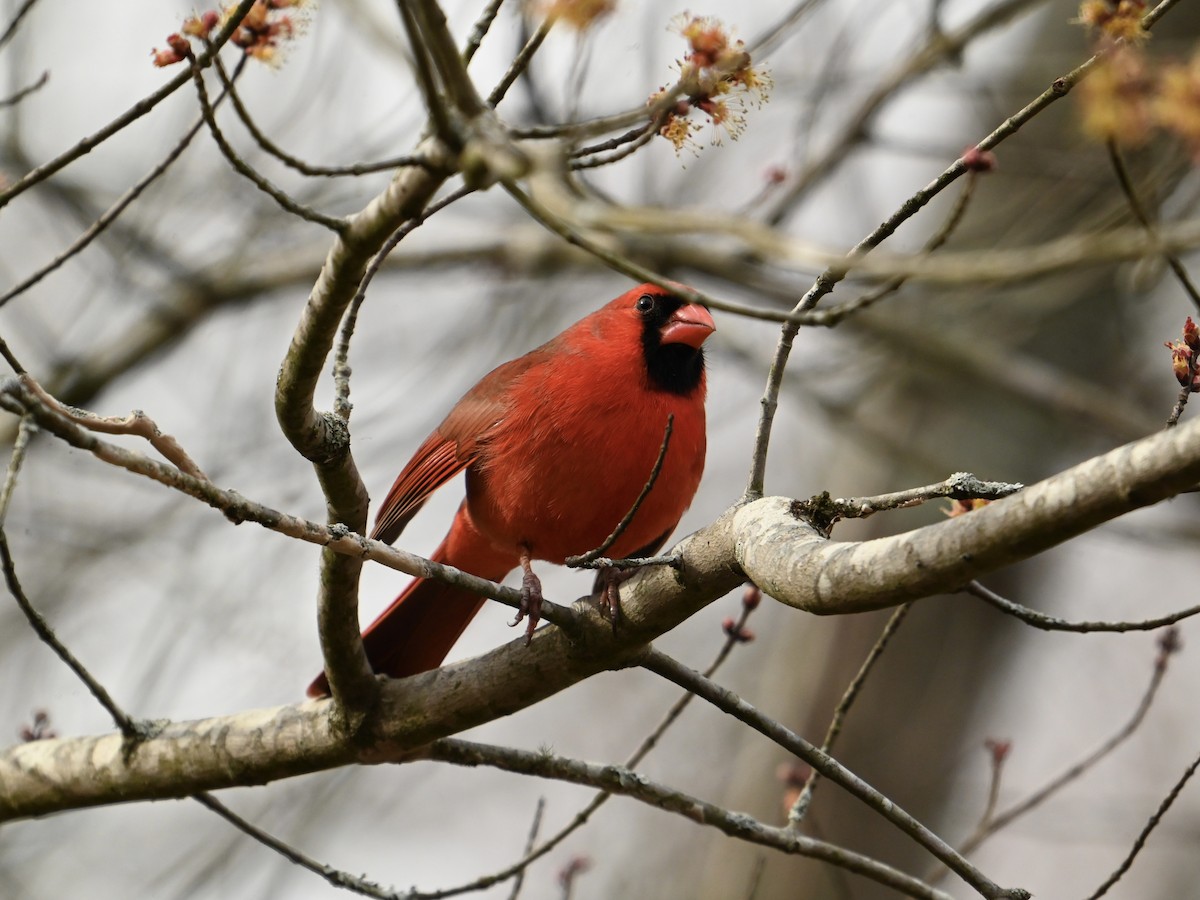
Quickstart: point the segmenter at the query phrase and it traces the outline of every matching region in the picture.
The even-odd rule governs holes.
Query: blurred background
[[[955,470],[1026,484],[1163,426],[1178,392],[1163,345],[1196,310],[1159,263],[1099,266],[1015,285],[948,290],[912,284],[834,330],[803,329],[787,375],[766,482],[771,494],[862,496],[941,480]],[[775,86],[737,141],[707,126],[680,154],[664,139],[587,178],[615,201],[744,213],[832,249],[848,249],[959,155],[1092,52],[1072,2],[807,2],[795,7],[715,1],[693,13],[717,16],[761,54]],[[231,170],[205,132],[94,245],[0,309],[0,331],[27,368],[61,399],[110,415],[144,408],[218,483],[278,509],[322,520],[325,506],[310,467],[279,434],[272,405],[276,371],[331,238],[321,228],[290,217]],[[295,702],[321,665],[315,627],[317,549],[221,515],[45,438],[32,446],[7,521],[24,588],[68,645],[134,716],[185,719]],[[990,737],[1013,742],[1000,787],[1001,808],[1022,798],[1115,733],[1136,709],[1155,666],[1155,635],[1043,634],[960,595],[918,602],[862,693],[834,755],[955,844],[970,833],[988,797]],[[529,349],[629,286],[627,280],[560,246],[499,190],[455,203],[404,242],[368,295],[352,348],[354,453],[372,496],[381,497],[410,454],[461,393],[494,365]],[[321,861],[396,888],[445,889],[519,859],[540,797],[545,837],[570,820],[592,792],[498,773],[424,764],[330,772],[220,795],[234,810]],[[0,898],[324,898],[337,891],[246,838],[194,802],[91,809],[0,829]],[[275,66],[252,64],[239,89],[263,130],[298,156],[325,165],[377,160],[412,149],[425,121],[396,7],[384,0],[346,0],[303,8],[306,27]],[[1183,624],[1183,644],[1143,725],[1101,765],[986,843],[972,858],[993,879],[1047,897],[1085,896],[1104,880],[1200,745],[1194,624]],[[129,0],[118,7],[41,0],[0,52],[0,97],[51,73],[45,88],[0,113],[0,177],[10,181],[94,131],[171,77],[148,58],[194,9],[190,3]],[[874,898],[887,894],[867,881],[735,841],[679,818],[618,798],[526,875],[524,898],[563,897],[558,874],[578,857],[591,864],[573,883],[573,898]],[[1119,521],[985,582],[1010,598],[1067,619],[1136,619],[1196,602],[1197,502],[1189,496]],[[1103,144],[1083,136],[1072,95],[1000,147],[948,249],[1009,247],[1132,221]],[[624,3],[585,34],[557,28],[499,110],[515,126],[634,108],[674,77],[685,48],[671,3]],[[7,291],[56,256],[173,148],[198,113],[189,88],[0,212],[0,286]],[[889,613],[817,620],[766,600],[748,623],[758,639],[737,648],[718,680],[817,743],[835,706]],[[675,698],[675,690],[641,671],[605,674],[467,736],[603,762],[622,762]],[[697,702],[643,765],[648,776],[771,823],[784,820],[786,753]],[[720,314],[711,350],[707,474],[679,535],[708,523],[742,493],[776,326]],[[0,732],[11,742],[40,709],[63,736],[111,730],[111,721],[8,603],[0,603]],[[718,241],[647,238],[637,257],[668,275],[737,301],[791,306],[816,275],[733,258]],[[1200,793],[1186,789],[1113,897],[1189,897],[1200,877]],[[824,784],[809,816],[810,831],[922,875],[930,860],[891,826]],[[1127,155],[1144,202],[1169,220],[1192,215],[1200,188],[1186,148],[1155,138]],[[359,210],[390,176],[306,180],[265,156],[225,109],[221,120],[245,157],[292,194],[334,215]],[[540,13],[514,2],[503,7],[470,70],[484,91],[497,81]],[[721,621],[741,609],[734,593],[661,640],[664,650],[701,669],[722,644]],[[462,496],[459,484],[440,493],[403,535],[405,549],[431,551]],[[1150,49],[1165,58],[1190,56],[1200,17],[1184,3],[1157,26]],[[839,526],[834,537],[858,540],[939,520],[941,504]],[[888,249],[912,253],[942,225],[962,182],[900,230]],[[477,617],[450,659],[473,655],[514,637],[499,606]],[[407,581],[399,572],[366,568],[361,615],[371,620]],[[897,77],[921,49],[982,21],[978,36],[909,77]],[[548,597],[564,603],[587,591],[587,576],[542,567]],[[482,4],[447,0],[443,7],[461,40]],[[852,300],[864,287],[847,282],[827,302]],[[479,896],[509,897],[507,883]],[[4,22],[24,4],[6,0]]]

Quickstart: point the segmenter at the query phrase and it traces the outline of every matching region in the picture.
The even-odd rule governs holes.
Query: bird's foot
[[[520,563],[523,571],[521,593],[521,602],[514,620],[510,623],[510,627],[518,625],[523,619],[527,619],[525,643],[527,647],[531,641],[534,630],[539,622],[543,600],[542,586],[539,577],[532,571],[531,560],[528,549],[524,549],[520,558]]]
[[[598,600],[598,608],[601,614],[610,620],[614,633],[616,632],[621,616],[621,602],[619,585],[630,578],[633,574],[633,570],[624,571],[615,567],[605,565],[597,569],[596,587]]]

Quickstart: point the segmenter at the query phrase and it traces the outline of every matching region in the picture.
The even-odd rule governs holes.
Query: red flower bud
[[[761,602],[762,594],[761,590],[755,585],[749,584],[744,591],[742,599],[742,604],[745,609],[750,610],[757,609]]]
[[[980,149],[976,146],[971,146],[965,150],[961,158],[964,165],[968,171],[979,172],[990,172],[995,170],[998,164],[995,155],[990,151]]]
[[[1200,353],[1200,330],[1190,316],[1186,318],[1183,330],[1183,340],[1187,347],[1191,349],[1194,353]]]

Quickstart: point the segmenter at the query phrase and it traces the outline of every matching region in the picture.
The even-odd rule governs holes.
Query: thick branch
[[[1114,450],[971,513],[895,537],[857,544],[828,542],[787,512],[791,501],[773,497],[735,508],[676,547],[681,567],[646,569],[624,587],[623,624],[616,634],[587,604],[577,606],[572,638],[556,627],[537,630],[528,649],[520,639],[479,658],[400,681],[383,681],[372,728],[352,741],[331,724],[326,701],[167,726],[123,757],[121,735],[47,740],[20,745],[0,755],[0,821],[104,803],[184,797],[201,791],[254,784],[351,763],[396,758],[397,754],[520,710],[602,670],[624,666],[651,641],[738,585],[746,573],[787,604],[824,614],[875,608],[954,588],[995,569],[1034,554],[1120,514],[1160,501],[1200,481],[1200,424],[1198,420]],[[347,532],[330,541],[333,530],[272,512],[257,522],[359,557],[382,554],[373,544]],[[229,493],[134,452],[124,451],[132,468],[220,507],[233,499]],[[43,410],[37,418],[44,429],[118,463],[105,443]],[[247,518],[262,508],[237,497]]]
[[[738,563],[763,591],[789,605],[818,614],[842,614],[886,607],[941,592],[952,591],[987,573],[1032,556],[1121,515],[1174,496],[1200,482],[1200,420],[1118,448],[965,515],[902,534],[859,543],[828,542],[810,525],[791,513],[794,501],[773,496],[745,506],[735,516]]]
[[[313,404],[317,384],[336,337],[338,326],[372,259],[391,233],[405,221],[419,215],[445,178],[445,152],[439,143],[428,139],[418,153],[431,164],[401,169],[386,188],[338,234],[312,291],[282,365],[276,387],[276,413],[283,432],[296,449],[314,464],[326,501],[330,523],[342,523],[358,532],[365,531],[368,498],[350,451],[348,427],[342,419],[330,413],[318,413]],[[369,706],[374,698],[371,670],[361,643],[357,611],[357,588],[360,560],[327,552],[322,558],[319,627],[326,665],[334,695],[355,709]]]
[[[702,533],[687,539],[678,547],[686,562],[682,569],[652,569],[623,585],[622,628],[617,632],[585,603],[576,606],[579,627],[572,641],[561,628],[540,628],[527,648],[523,637],[481,657],[402,680],[383,680],[372,731],[350,739],[332,723],[328,699],[198,721],[167,724],[128,753],[120,735],[51,739],[17,745],[0,754],[0,821],[46,814],[54,811],[138,800],[173,799],[232,786],[252,785],[349,764],[394,761],[404,752],[527,707],[605,669],[619,667],[652,640],[739,584],[741,576],[729,568],[731,516],[725,515]]]

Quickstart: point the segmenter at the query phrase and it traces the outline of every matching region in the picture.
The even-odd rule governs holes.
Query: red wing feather
[[[389,543],[394,541],[435,490],[469,465],[473,457],[460,457],[458,442],[446,439],[436,430],[424,442],[397,478],[379,509],[371,537]]]
[[[434,491],[475,461],[487,439],[488,432],[498,424],[505,411],[505,389],[512,379],[529,367],[530,361],[523,358],[498,367],[461,399],[446,418],[422,444],[397,478],[380,507],[371,537],[389,543],[396,539]]]

